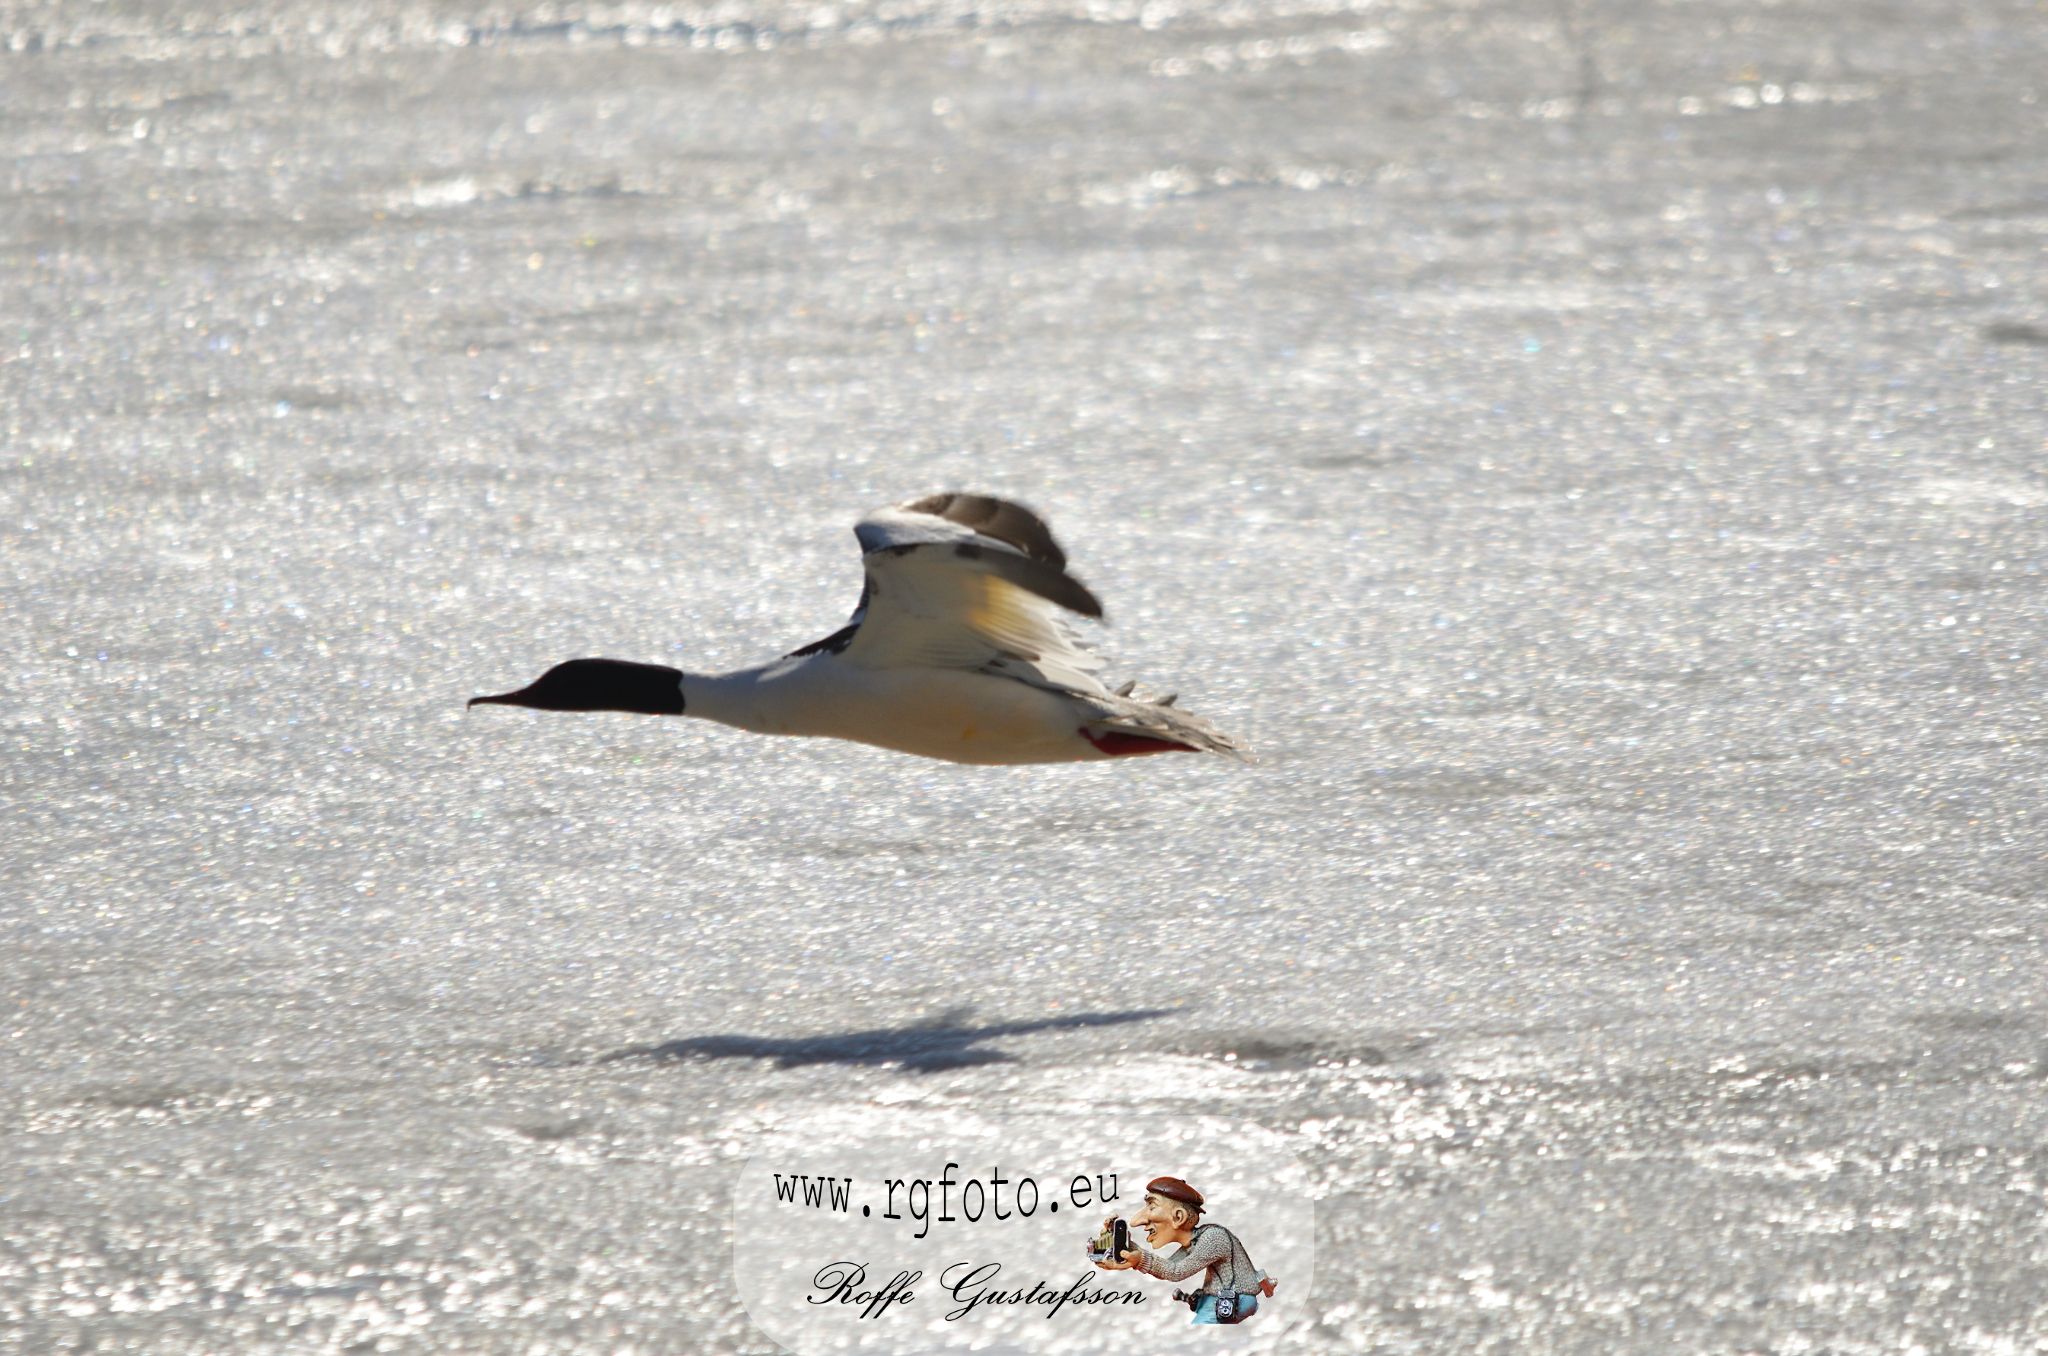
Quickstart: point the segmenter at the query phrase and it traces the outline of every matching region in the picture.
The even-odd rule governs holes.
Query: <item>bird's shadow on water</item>
[[[892,1066],[915,1072],[933,1072],[979,1065],[1018,1062],[1018,1057],[985,1044],[1005,1037],[1144,1021],[1169,1014],[1173,1009],[1149,1009],[1077,1014],[1027,1021],[972,1024],[973,1006],[961,1006],[912,1024],[851,1032],[792,1038],[730,1034],[710,1035],[626,1048],[601,1057],[599,1063],[638,1060],[676,1063],[735,1058],[770,1060],[780,1069],[823,1063]]]

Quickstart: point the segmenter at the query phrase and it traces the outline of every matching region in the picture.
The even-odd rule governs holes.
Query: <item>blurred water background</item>
[[[2048,1153],[2043,674],[2048,556],[2048,19],[2033,0],[850,0],[846,3],[0,1],[0,788],[0,1347],[30,1353],[771,1351],[730,1298],[730,1180],[777,1128],[894,1106],[907,1133],[968,1110],[1235,1116],[1291,1133],[1319,1195],[1315,1292],[1259,1320],[1284,1350],[1428,1353],[2015,1353],[2040,1351]],[[1005,491],[1042,508],[1109,609],[1117,665],[1254,741],[1264,758],[986,770],[667,721],[462,710],[574,654],[725,668],[776,654],[838,626],[859,587],[850,522],[874,505],[946,487]]]

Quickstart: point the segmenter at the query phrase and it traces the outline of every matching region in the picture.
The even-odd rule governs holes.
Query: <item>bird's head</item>
[[[682,671],[672,667],[601,658],[584,658],[559,663],[527,687],[503,694],[474,697],[467,705],[497,704],[555,711],[621,711],[648,714],[683,715]]]

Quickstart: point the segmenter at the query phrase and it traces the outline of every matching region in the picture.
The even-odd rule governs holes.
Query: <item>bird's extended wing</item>
[[[1089,692],[1100,688],[1091,673],[1101,662],[1077,643],[1059,615],[1059,607],[1099,619],[1103,608],[1088,589],[1065,571],[1065,557],[1041,518],[1018,504],[981,495],[941,494],[872,513],[855,527],[866,569],[865,607],[842,651],[846,661],[876,668],[919,665],[989,670]]]

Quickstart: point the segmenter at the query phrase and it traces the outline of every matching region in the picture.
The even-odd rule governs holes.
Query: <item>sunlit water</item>
[[[0,1343],[25,1351],[766,1351],[730,1295],[731,1173],[777,1127],[871,1104],[939,1132],[957,1108],[1243,1117],[1288,1132],[1318,1191],[1314,1296],[1268,1330],[1303,1352],[2023,1352],[2042,1344],[2048,1054],[2042,927],[2048,535],[2048,26],[2025,0],[1909,6],[1460,2],[792,5],[131,4],[0,4],[0,588],[7,822],[0,932]],[[1110,612],[1116,665],[1254,742],[1263,757],[987,771],[655,720],[462,709],[583,653],[719,668],[774,655],[839,625],[859,588],[851,521],[877,503],[955,486],[1013,493],[1043,508]]]

